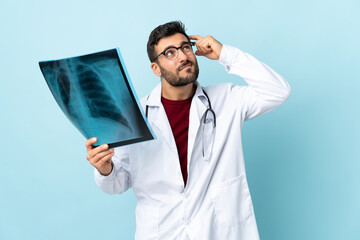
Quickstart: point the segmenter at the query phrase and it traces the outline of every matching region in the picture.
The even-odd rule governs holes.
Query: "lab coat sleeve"
[[[117,194],[125,192],[129,188],[131,187],[130,174],[130,166],[129,155],[127,151],[126,152],[126,147],[119,147],[114,149],[115,154],[112,158],[113,164],[113,169],[109,176],[105,176],[101,175],[97,169],[94,169],[94,173],[95,181],[99,188],[106,193],[111,194]]]
[[[232,85],[230,93],[233,97],[243,113],[244,120],[248,120],[263,114],[272,110],[286,101],[290,95],[290,87],[286,80],[267,65],[259,61],[249,54],[238,49],[224,44],[220,55],[219,62],[226,67],[224,68],[228,73],[237,75],[243,78],[249,86]]]

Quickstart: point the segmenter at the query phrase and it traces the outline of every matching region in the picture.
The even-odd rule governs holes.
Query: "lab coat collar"
[[[146,101],[146,105],[151,106],[159,107],[161,104],[161,92],[162,88],[161,81],[152,91]],[[195,84],[196,90],[193,98],[195,99],[198,98],[203,103],[206,108],[208,107],[208,102],[206,97],[204,93],[202,88],[198,82],[197,80],[194,84]]]
[[[161,90],[162,88],[161,81],[151,92],[148,97],[146,101],[146,105],[149,106],[154,106],[159,107],[161,104]]]
[[[196,91],[195,92],[194,97],[198,98],[203,103],[205,107],[208,107],[208,101],[204,93],[203,89],[197,81],[194,83],[196,87]]]

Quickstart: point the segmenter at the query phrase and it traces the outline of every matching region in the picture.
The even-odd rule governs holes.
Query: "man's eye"
[[[165,53],[165,54],[167,57],[171,57],[171,56],[175,55],[175,51],[177,50],[173,49],[168,49]]]
[[[184,45],[182,48],[183,50],[187,51],[191,49],[190,45],[186,44],[188,45]]]

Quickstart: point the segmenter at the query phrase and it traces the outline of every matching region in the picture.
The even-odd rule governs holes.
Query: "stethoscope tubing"
[[[204,114],[204,118],[203,123],[204,123],[202,127],[202,153],[204,160],[205,158],[205,150],[204,141],[205,143],[204,134],[204,126],[205,126],[208,113],[209,112],[211,112],[213,114],[214,118],[213,125],[214,129],[216,129],[216,115],[212,108],[210,99],[204,89],[203,88],[203,92],[206,97],[208,101],[208,105],[209,105],[207,109]],[[146,118],[148,118],[148,113],[149,105],[146,105],[145,114]]]

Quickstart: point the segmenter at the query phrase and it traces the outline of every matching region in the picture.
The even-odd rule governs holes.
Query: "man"
[[[283,78],[266,65],[238,49],[222,44],[211,36],[187,35],[181,22],[170,22],[155,28],[150,35],[147,47],[153,73],[161,78],[161,83],[147,96],[141,102],[150,124],[157,138],[156,140],[108,150],[107,144],[95,148],[91,145],[97,141],[94,137],[86,142],[88,154],[87,158],[95,168],[95,181],[101,189],[110,194],[121,193],[132,187],[137,200],[136,215],[136,239],[159,239],[224,240],[259,239],[252,203],[246,178],[241,139],[241,128],[244,121],[253,118],[271,110],[283,103],[290,94],[290,87]],[[195,55],[217,60],[225,66],[226,71],[241,76],[250,86],[239,86],[228,83],[202,88],[197,81],[199,69]],[[194,40],[197,50],[194,54],[190,40]]]

